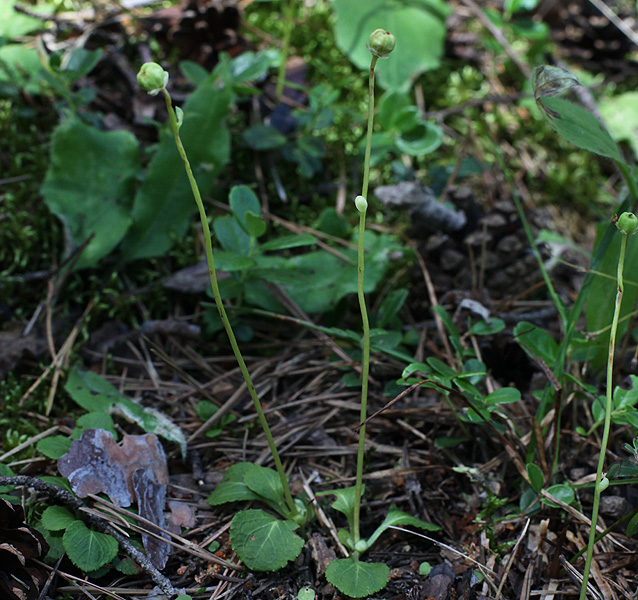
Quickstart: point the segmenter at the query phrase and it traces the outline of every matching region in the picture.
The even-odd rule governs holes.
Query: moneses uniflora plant
[[[308,503],[292,497],[285,473],[266,419],[222,302],[217,280],[208,218],[185,151],[178,134],[184,116],[179,108],[174,109],[167,89],[168,75],[157,63],[145,63],[138,74],[138,82],[143,89],[154,95],[161,93],[165,98],[170,124],[200,215],[212,288],[216,305],[269,444],[277,472],[251,463],[238,463],[229,468],[222,481],[208,499],[214,505],[238,501],[261,501],[282,516],[284,521],[260,509],[239,510],[231,522],[231,542],[239,558],[251,569],[267,571],[277,570],[296,558],[303,547],[303,540],[293,532],[308,523],[312,515]],[[391,507],[386,518],[367,539],[361,537],[360,522],[361,502],[364,490],[363,479],[370,345],[370,330],[363,287],[364,279],[364,239],[372,133],[374,118],[374,74],[377,61],[389,56],[396,44],[394,35],[382,29],[377,29],[369,36],[368,45],[372,58],[369,73],[369,106],[362,192],[354,201],[359,212],[358,269],[358,297],[362,321],[362,374],[359,439],[355,487],[322,493],[337,496],[332,507],[346,516],[349,528],[338,532],[339,538],[349,554],[347,558],[332,560],[326,571],[326,578],[343,593],[351,597],[363,597],[384,589],[391,571],[385,564],[361,562],[360,558],[388,527],[399,525],[411,525],[430,530],[438,527]]]
[[[627,238],[638,231],[638,219],[633,213],[625,212],[613,219],[622,236],[617,269],[617,292],[610,334],[606,378],[606,395],[604,424],[594,489],[594,498],[592,511],[590,532],[588,542],[586,560],[583,575],[583,580],[579,600],[586,600],[588,582],[596,537],[596,528],[601,494],[609,485],[609,481],[603,470],[610,430],[613,407],[613,377],[614,355],[618,325],[624,289],[623,277]]]

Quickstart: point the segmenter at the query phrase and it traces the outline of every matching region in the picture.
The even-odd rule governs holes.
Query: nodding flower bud
[[[165,88],[168,82],[169,75],[159,64],[152,62],[148,62],[143,64],[137,75],[137,80],[140,87],[151,95],[156,95]]]
[[[638,219],[633,213],[625,212],[619,216],[616,222],[617,228],[623,233],[627,235],[632,235],[638,231]]]
[[[362,213],[365,213],[367,209],[368,204],[366,199],[363,196],[359,195],[355,198],[355,205],[358,211]]]
[[[367,47],[372,54],[378,58],[386,58],[393,50],[395,48],[396,42],[395,36],[389,32],[382,29],[376,29],[369,37]]]

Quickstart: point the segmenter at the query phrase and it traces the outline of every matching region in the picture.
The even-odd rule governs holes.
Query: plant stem
[[[613,371],[616,336],[624,288],[623,281],[623,273],[627,239],[627,235],[623,232],[617,271],[617,279],[618,289],[610,334],[606,384],[606,396],[605,417],[594,490],[594,497],[591,520],[591,526],[587,549],[587,553],[580,595],[580,600],[585,600],[596,534],[596,529],[601,493],[601,483],[610,429],[613,397]]]
[[[370,165],[370,161],[374,115],[374,92],[375,78],[374,71],[378,58],[373,55],[371,62],[369,74],[369,103],[367,129],[366,144],[364,162],[364,175],[361,195],[367,200]]]
[[[171,127],[179,154],[182,159],[194,198],[198,208],[204,237],[206,256],[209,269],[210,280],[216,306],[232,348],[233,352],[245,381],[274,460],[276,469],[281,480],[287,505],[293,516],[298,512],[292,496],[281,460],[277,451],[276,446],[255,388],[237,342],[222,301],[215,269],[211,235],[207,216],[199,190],[179,134],[179,128],[168,90],[163,90]]]
[[[288,0],[285,10],[284,32],[281,53],[281,60],[278,71],[276,91],[275,96],[277,101],[280,101],[282,95],[285,82],[285,76],[287,60],[293,23],[294,7],[294,0]]]
[[[370,349],[370,330],[363,286],[364,282],[364,239],[366,210],[360,210],[358,249],[358,270],[357,291],[362,321],[363,332],[362,349],[362,375],[359,437],[356,472],[355,495],[355,500],[353,516],[353,540],[355,544],[360,540],[360,512],[362,492],[363,467],[365,447],[368,384]],[[367,200],[369,177],[369,170],[374,112],[374,69],[378,58],[374,55],[371,62],[369,80],[369,96],[368,123],[364,164],[364,176],[361,195]]]

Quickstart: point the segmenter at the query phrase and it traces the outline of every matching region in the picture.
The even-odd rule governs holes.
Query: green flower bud
[[[152,62],[148,62],[143,64],[137,75],[137,80],[140,87],[151,95],[157,95],[161,90],[165,89],[168,82],[169,75],[159,64]]]
[[[370,52],[375,56],[379,58],[386,58],[393,50],[396,44],[395,36],[389,32],[382,29],[377,29],[370,35],[367,46]]]
[[[367,209],[368,204],[366,200],[363,196],[360,195],[356,197],[355,201],[355,205],[358,211],[362,213],[365,213]]]
[[[619,230],[623,233],[627,235],[631,235],[635,233],[638,229],[638,219],[633,213],[623,212],[617,220],[616,225]]]

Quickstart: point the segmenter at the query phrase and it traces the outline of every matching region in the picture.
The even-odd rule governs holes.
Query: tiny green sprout
[[[616,222],[616,226],[623,234],[627,235],[631,235],[635,234],[638,230],[638,218],[632,213],[628,212],[624,212],[618,218]]]
[[[355,205],[357,209],[360,213],[365,213],[367,210],[368,205],[367,201],[363,196],[359,195],[355,198]]]
[[[395,36],[389,32],[382,29],[377,29],[369,36],[368,45],[367,45],[370,52],[377,58],[386,58],[393,50],[395,48],[396,42]]]
[[[431,563],[426,562],[422,562],[419,566],[419,574],[421,575],[428,576],[430,573],[432,568],[430,564]]]
[[[152,62],[147,62],[142,65],[137,75],[137,80],[140,87],[151,95],[156,95],[161,91],[165,89],[168,82],[169,77],[168,73],[159,64]]]

